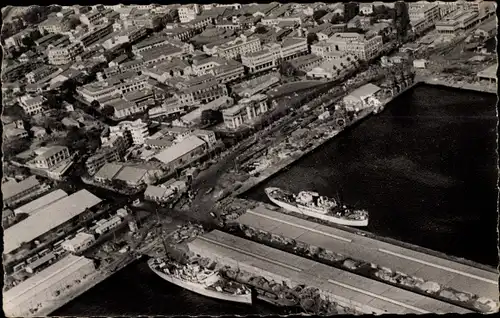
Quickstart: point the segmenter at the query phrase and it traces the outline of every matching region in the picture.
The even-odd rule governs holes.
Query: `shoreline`
[[[421,76],[423,77],[416,76],[420,79],[415,82],[431,85],[441,86],[458,89],[468,90],[482,93],[497,94],[497,89],[493,87],[489,87],[482,85],[473,84],[467,83],[457,83],[433,77],[434,76]]]

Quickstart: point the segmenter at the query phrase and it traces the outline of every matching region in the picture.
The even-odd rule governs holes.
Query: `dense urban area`
[[[167,254],[181,263],[194,254],[202,264],[218,266],[225,277],[257,291],[259,300],[282,306],[296,306],[309,313],[490,313],[498,310],[498,275],[486,270],[379,241],[366,233],[237,197],[365,117],[380,113],[388,102],[419,82],[487,92],[497,92],[497,63],[495,39],[497,26],[495,1],[458,1],[448,2],[307,3],[152,5],[36,6],[2,8],[3,24],[1,38],[4,54],[2,69],[3,176],[2,180],[5,276],[4,309],[7,316],[45,316],[142,256],[160,257]]]

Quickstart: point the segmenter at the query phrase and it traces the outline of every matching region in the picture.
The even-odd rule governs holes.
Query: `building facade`
[[[84,49],[80,42],[76,42],[60,47],[49,47],[47,54],[48,56],[48,60],[49,64],[56,65],[61,65],[68,64],[76,60],[76,57],[82,53],[83,53]]]
[[[245,98],[241,100],[238,104],[230,108],[222,110],[224,122],[227,128],[232,129],[236,129],[245,124],[251,123],[262,114],[267,112],[269,110],[269,106],[267,96],[263,94],[258,94],[249,98]]]
[[[53,146],[48,148],[44,147],[40,148],[34,152],[39,155],[34,159],[34,165],[38,168],[46,169],[50,169],[55,166],[64,161],[70,157],[69,149],[64,146]]]

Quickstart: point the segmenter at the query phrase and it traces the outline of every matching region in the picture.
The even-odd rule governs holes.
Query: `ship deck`
[[[216,230],[205,234],[188,243],[191,251],[200,255],[213,258],[220,262],[233,267],[237,266],[242,269],[256,275],[266,276],[279,282],[289,280],[295,283],[316,287],[324,292],[334,295],[336,300],[353,306],[366,313],[396,313],[400,314],[413,313],[419,314],[426,313],[469,313],[469,310],[424,296],[394,287],[313,261],[254,242],[222,232]]]
[[[417,251],[353,233],[336,228],[323,225],[296,217],[267,209],[262,205],[240,216],[236,221],[241,224],[316,246],[360,260],[372,263],[440,284],[461,291],[473,293],[496,301],[499,295],[498,284],[498,273],[496,273]]]

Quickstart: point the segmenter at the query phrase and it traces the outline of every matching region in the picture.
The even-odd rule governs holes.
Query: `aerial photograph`
[[[451,1],[197,3],[32,5],[2,7],[1,45],[2,143],[3,312],[6,317],[179,316],[423,314],[490,314],[499,312],[498,186],[497,35],[496,1],[459,0]]]

